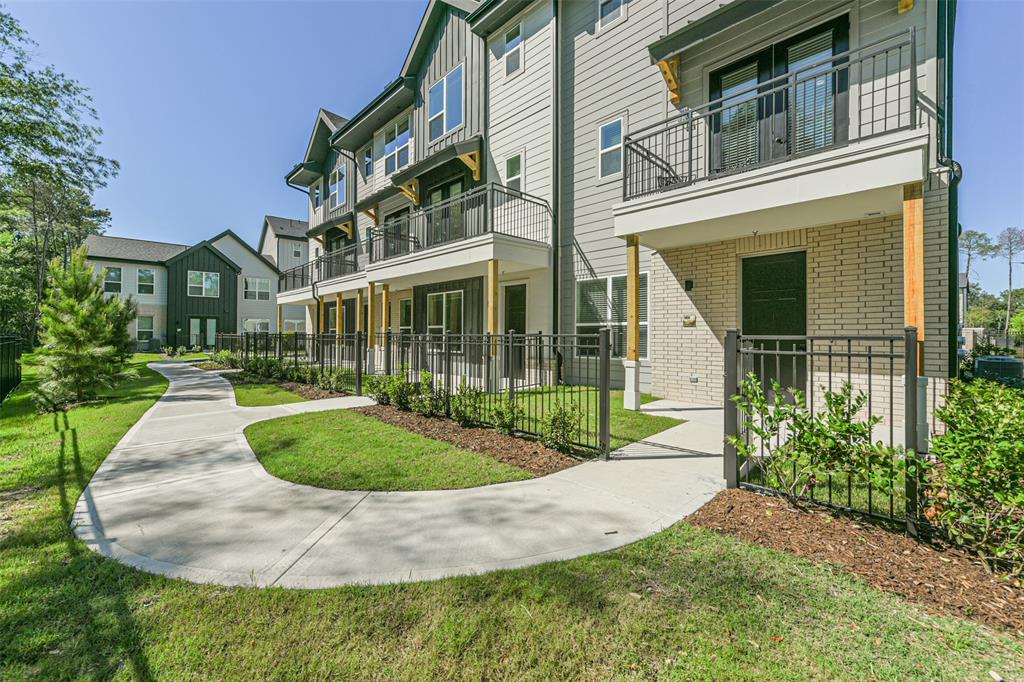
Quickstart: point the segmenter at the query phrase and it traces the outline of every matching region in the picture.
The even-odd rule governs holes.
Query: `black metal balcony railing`
[[[548,243],[551,211],[545,200],[496,184],[489,184],[463,193],[445,201],[403,216],[371,230],[369,240],[371,262],[378,262],[430,249],[442,245],[491,233],[502,234],[536,242]]]
[[[285,292],[310,286],[315,282],[319,282],[358,272],[365,269],[365,257],[360,257],[360,244],[351,244],[345,247],[320,256],[315,260],[285,271],[279,277],[279,292]]]
[[[284,271],[279,276],[279,282],[278,291],[282,293],[311,286],[314,281],[314,277],[316,270],[317,261],[312,261]]]
[[[623,199],[630,200],[800,157],[811,155],[856,141],[917,126],[917,71],[915,34],[912,30],[848,51],[827,57],[749,88],[686,110],[666,120],[631,133],[624,138]]]

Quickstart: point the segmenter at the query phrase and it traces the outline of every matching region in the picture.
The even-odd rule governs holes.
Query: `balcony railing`
[[[502,234],[536,242],[548,243],[551,211],[545,200],[495,184],[490,184],[463,193],[445,201],[406,215],[372,229],[369,237],[371,262],[379,262],[490,233]]]
[[[315,260],[285,271],[279,276],[279,292],[283,293],[289,291],[311,286],[315,282],[320,282],[358,272],[365,269],[365,256],[360,256],[360,244],[352,244],[320,256]]]
[[[917,72],[915,32],[911,30],[858,48],[821,59],[750,88],[683,111],[666,120],[627,135],[624,140],[623,196],[626,201],[817,153],[853,142],[917,126]]]

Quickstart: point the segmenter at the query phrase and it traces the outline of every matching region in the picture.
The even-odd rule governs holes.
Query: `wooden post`
[[[381,315],[382,319],[381,324],[381,330],[385,334],[391,330],[390,322],[391,318],[390,313],[390,285],[385,283],[381,288]]]
[[[336,304],[336,334],[341,334],[344,332],[343,321],[343,299],[342,294],[340,291],[337,295]]]
[[[277,309],[278,307],[278,320],[277,329],[278,333],[283,333],[283,304],[278,304]]]
[[[487,332],[491,334],[498,334],[499,316],[498,259],[489,259],[487,265]]]
[[[368,317],[367,348],[374,348],[376,344],[377,321],[376,308],[376,286],[374,282],[368,282]]]
[[[639,240],[637,235],[630,235],[626,237],[627,253],[627,350],[626,360],[638,361],[640,357],[640,313],[639,309],[640,297],[639,248]]]
[[[923,184],[919,182],[903,186],[903,258],[904,300],[904,326],[917,328],[918,358],[918,375],[924,375],[924,361],[925,315],[924,292],[924,220]]]

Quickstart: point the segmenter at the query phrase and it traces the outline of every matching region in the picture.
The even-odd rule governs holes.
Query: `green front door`
[[[742,334],[747,337],[789,337],[806,335],[807,313],[806,252],[793,252],[746,258],[742,262]],[[763,350],[763,354],[750,354],[742,371],[755,371],[767,384],[776,379],[784,388],[793,387],[806,390],[806,356],[792,354],[806,349],[806,343],[797,339],[754,338],[752,342],[754,347]]]

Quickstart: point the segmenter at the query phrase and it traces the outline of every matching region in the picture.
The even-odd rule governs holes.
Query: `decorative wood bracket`
[[[346,235],[349,239],[353,239],[353,226],[351,221],[347,221],[337,226],[339,227],[337,228]]]
[[[474,151],[459,155],[458,158],[464,162],[467,167],[471,170],[474,181],[479,181],[481,177],[480,151]]]
[[[679,83],[676,74],[679,67],[680,60],[678,56],[658,61],[657,65],[666,83],[672,104],[677,105],[681,102]]]
[[[399,186],[400,191],[414,204],[418,206],[420,202],[419,193],[419,184],[417,179],[413,179],[406,183]]]
[[[373,206],[362,209],[362,212],[370,218],[375,226],[379,224],[378,220],[379,204],[374,204]]]
[[[897,5],[897,12],[901,15],[913,9],[915,3],[914,0],[898,0]]]

